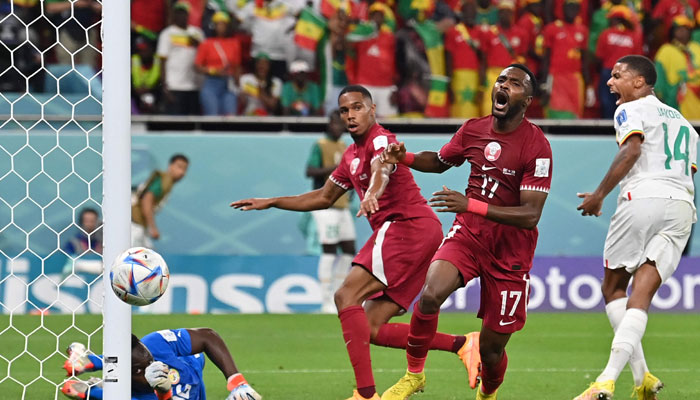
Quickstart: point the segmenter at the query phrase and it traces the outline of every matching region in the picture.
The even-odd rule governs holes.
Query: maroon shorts
[[[500,333],[512,333],[523,328],[527,315],[527,305],[529,298],[529,270],[531,266],[534,249],[521,249],[522,256],[518,257],[518,251],[508,250],[509,256],[502,254],[494,255],[493,247],[503,243],[497,240],[498,234],[494,234],[490,229],[500,229],[499,225],[486,220],[481,217],[473,218],[467,217],[461,221],[457,220],[434,256],[432,261],[441,260],[448,261],[456,267],[461,275],[465,284],[474,278],[480,277],[481,289],[480,307],[477,316],[483,319],[484,326]],[[490,233],[483,232],[487,226]]]
[[[370,237],[354,259],[352,264],[357,264],[370,272],[374,277],[387,286],[385,290],[370,297],[375,298],[386,295],[406,311],[422,288],[430,262],[442,239],[442,228],[439,220],[431,218],[413,218],[408,220],[387,221],[378,229]]]

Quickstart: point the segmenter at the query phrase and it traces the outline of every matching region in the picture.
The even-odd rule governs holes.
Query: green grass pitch
[[[184,327],[210,327],[219,332],[229,347],[238,366],[253,386],[268,400],[322,399],[327,400],[343,400],[350,396],[354,385],[353,375],[344,346],[337,317],[330,315],[133,315],[133,332],[140,336],[154,330]],[[571,399],[585,389],[606,364],[612,333],[604,313],[531,313],[524,330],[513,335],[508,346],[509,364],[504,384],[499,391],[499,400],[540,400]],[[94,332],[92,349],[101,349],[100,315],[80,315],[75,317],[75,327],[71,327],[72,316],[51,315],[45,317],[42,325],[40,316],[13,316],[11,329],[9,316],[0,317],[0,399],[23,399],[23,384],[27,384],[24,399],[38,400],[53,399],[56,395],[56,386],[63,378],[61,366],[66,357],[60,355],[71,341],[86,341],[87,334]],[[700,400],[700,333],[700,314],[651,314],[644,341],[646,357],[651,370],[667,384],[659,396],[660,400]],[[466,386],[466,373],[457,357],[450,353],[430,352],[426,368],[427,382],[426,392],[414,396],[412,400],[474,399],[475,393]],[[405,369],[405,354],[403,350],[381,348],[372,346],[372,357],[377,387],[380,393],[402,376]],[[473,314],[445,313],[440,318],[440,331],[460,334],[479,329],[480,322]],[[208,399],[224,399],[227,395],[224,377],[209,361],[204,368]],[[627,399],[632,391],[631,373],[626,369],[618,380],[616,398]],[[409,317],[405,316],[394,320],[407,323]],[[20,355],[26,347],[33,355]],[[31,333],[30,338],[26,342],[23,335]],[[44,378],[37,378],[41,369]]]

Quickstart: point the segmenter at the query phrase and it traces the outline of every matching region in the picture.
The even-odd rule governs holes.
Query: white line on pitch
[[[272,369],[270,370],[247,370],[246,373],[255,374],[253,373],[268,374],[318,374],[351,373],[352,369]],[[507,372],[542,373],[574,373],[599,372],[601,369],[569,368],[509,368]],[[655,369],[654,372],[673,373],[688,373],[696,370],[688,368],[677,368],[675,369]],[[398,373],[405,372],[405,369],[374,369],[374,373]],[[451,372],[456,369],[438,369],[426,368],[426,372]]]

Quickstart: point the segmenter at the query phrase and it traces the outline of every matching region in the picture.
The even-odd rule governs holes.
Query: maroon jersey
[[[468,120],[438,153],[440,160],[449,166],[460,166],[466,159],[471,163],[471,171],[465,196],[500,206],[520,206],[520,192],[524,190],[539,191],[548,193],[551,185],[552,157],[550,145],[540,128],[525,119],[514,131],[506,134],[500,134],[492,131],[493,115],[480,118]],[[530,269],[538,234],[536,229],[529,230],[494,222],[473,214],[465,213],[456,215],[455,224],[472,232],[472,236],[498,265],[508,269],[515,265],[525,272]],[[485,234],[484,230],[489,230],[490,234]]]
[[[389,143],[398,143],[394,135],[376,123],[362,136],[346,149],[338,166],[330,176],[331,181],[346,190],[354,188],[362,201],[368,188],[371,176],[371,162],[380,155]],[[379,206],[379,211],[369,216],[369,222],[373,230],[377,230],[385,221],[394,220],[403,220],[411,218],[426,217],[437,219],[437,217],[424,199],[408,167],[399,164],[391,175],[389,182],[378,202]]]

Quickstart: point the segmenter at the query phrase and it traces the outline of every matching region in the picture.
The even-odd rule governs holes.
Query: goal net
[[[106,342],[113,342],[122,349],[130,330],[130,309],[125,306],[108,307],[112,302],[105,290],[102,256],[108,261],[128,244],[128,234],[119,228],[121,238],[115,240],[114,226],[128,225],[128,204],[108,209],[104,200],[110,195],[112,205],[126,196],[109,194],[108,186],[115,186],[120,193],[128,193],[128,184],[107,181],[108,169],[125,167],[109,163],[103,149],[108,147],[108,120],[125,116],[103,101],[103,77],[110,75],[102,66],[115,56],[124,57],[128,68],[128,6],[125,17],[117,15],[112,24],[124,23],[121,33],[126,35],[126,57],[118,49],[109,57],[100,50],[109,43],[109,36],[101,38],[102,12],[119,7],[119,1],[77,0],[0,0],[0,311],[0,399],[65,399],[60,390],[65,381],[83,377],[68,376],[62,367],[67,358],[66,349],[72,342],[82,342],[94,354],[113,354]],[[129,128],[121,132],[128,150],[120,155],[130,174]],[[122,317],[124,329],[106,330],[110,314]],[[128,106],[128,75],[123,88]],[[124,93],[120,97],[112,90],[111,95],[124,101]],[[127,350],[120,358],[129,363]],[[106,336],[114,336],[114,341],[104,340]],[[122,375],[121,383],[131,380]],[[131,398],[125,394],[113,398]]]

